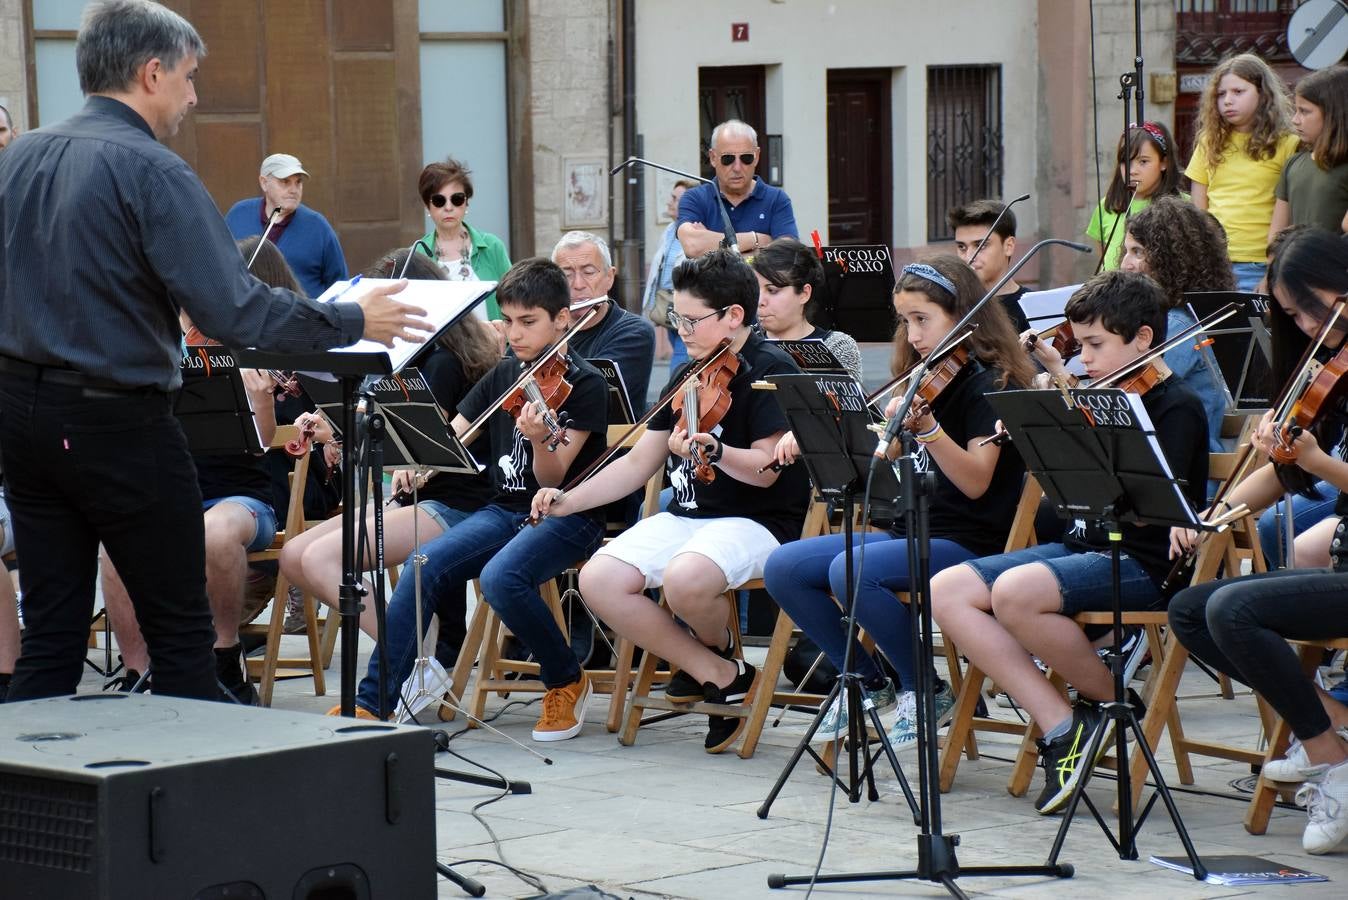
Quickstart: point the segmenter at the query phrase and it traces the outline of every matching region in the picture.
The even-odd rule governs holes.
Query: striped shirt
[[[0,157],[0,354],[38,365],[64,367],[125,386],[173,390],[181,385],[180,309],[185,309],[200,330],[230,347],[252,346],[283,353],[321,350],[355,343],[363,331],[363,313],[355,303],[318,304],[286,290],[269,288],[250,274],[213,200],[185,161],[156,140],[148,124],[130,107],[109,97],[91,96],[79,113],[60,123],[19,136]]]

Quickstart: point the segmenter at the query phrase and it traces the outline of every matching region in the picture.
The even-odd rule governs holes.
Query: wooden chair
[[[975,715],[986,676],[971,660],[962,670],[959,650],[950,640],[944,639],[949,682],[956,697],[951,723],[942,747],[940,759],[940,791],[949,792],[962,754],[973,760],[979,758],[975,731],[1003,734],[1025,734],[1026,723]],[[1034,522],[1044,492],[1032,476],[1027,476],[1003,552],[1012,552],[1037,544]]]
[[[266,641],[263,659],[246,659],[248,676],[259,682],[259,694],[263,705],[270,706],[274,683],[277,678],[313,676],[316,697],[326,694],[314,599],[306,595],[304,603],[308,656],[283,659],[279,656],[289,582],[279,571],[267,625],[251,624],[240,627],[240,634],[266,634]],[[285,517],[270,547],[247,555],[248,562],[277,561],[288,538],[302,533],[304,526],[303,500],[309,462],[307,454],[298,459],[290,476],[290,492]],[[298,438],[300,431],[293,425],[278,426],[270,446],[274,450],[283,448],[287,442]]]
[[[722,705],[703,702],[691,704],[673,702],[650,694],[659,660],[651,653],[644,654],[628,699],[623,728],[618,740],[626,747],[634,744],[640,727],[673,715],[695,713],[744,718],[747,722],[738,752],[741,758],[751,757],[759,740],[769,711],[773,705],[817,705],[823,699],[818,695],[776,690],[776,684],[796,626],[780,609],[765,661],[756,678],[752,700],[746,705]],[[802,530],[802,539],[827,533],[827,505],[821,501],[815,501],[808,510]],[[738,628],[736,593],[741,590],[762,589],[762,579],[754,579],[725,592],[731,611],[731,628]],[[643,711],[649,709],[661,710],[662,714],[644,718]]]
[[[1261,773],[1247,808],[1243,825],[1248,833],[1259,835],[1264,834],[1280,789],[1285,789],[1286,785],[1269,781]],[[1338,651],[1348,651],[1348,637],[1322,641],[1292,642],[1297,649],[1306,678],[1313,678],[1325,650]],[[1268,729],[1269,738],[1266,752],[1257,760],[1260,765],[1285,756],[1291,739],[1290,729],[1286,721],[1280,717],[1274,716],[1274,722]]]

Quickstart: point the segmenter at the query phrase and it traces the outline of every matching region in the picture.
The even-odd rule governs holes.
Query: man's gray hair
[[[12,116],[10,114],[8,109],[2,105],[0,105],[0,114],[3,114],[7,126],[12,129],[14,128]]]
[[[603,260],[604,268],[611,268],[613,264],[610,250],[606,242],[599,236],[589,231],[569,231],[562,236],[555,246],[550,258],[555,262],[558,254],[563,250],[576,248],[588,243],[594,245],[598,250]]]
[[[713,149],[717,147],[719,138],[723,136],[730,137],[747,137],[756,149],[758,145],[757,133],[753,127],[738,119],[730,119],[716,126],[712,132],[710,145]]]
[[[86,95],[122,91],[130,88],[140,67],[157,57],[170,72],[188,55],[206,56],[206,47],[195,28],[183,17],[153,0],[100,0],[89,5],[84,12],[76,46],[76,63],[82,92]]]

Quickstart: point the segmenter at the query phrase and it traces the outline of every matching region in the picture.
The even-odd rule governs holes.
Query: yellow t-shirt
[[[1234,262],[1265,262],[1269,229],[1275,200],[1275,189],[1285,162],[1297,151],[1299,140],[1295,134],[1287,134],[1280,138],[1274,155],[1270,159],[1253,160],[1246,151],[1250,135],[1238,132],[1232,134],[1220,165],[1214,169],[1208,166],[1205,134],[1200,134],[1197,146],[1185,173],[1193,182],[1207,186],[1208,208],[1226,230],[1230,260]]]

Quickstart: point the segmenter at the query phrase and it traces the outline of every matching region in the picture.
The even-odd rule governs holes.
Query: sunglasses
[[[451,194],[447,197],[443,194],[438,193],[431,196],[430,201],[431,205],[438,209],[444,207],[447,202],[451,204],[455,207],[461,207],[468,201],[468,195],[461,191]]]
[[[756,153],[752,152],[738,154],[738,158],[741,163],[746,166],[753,164],[756,158]],[[735,154],[720,154],[719,159],[721,166],[731,166],[737,158]]]

